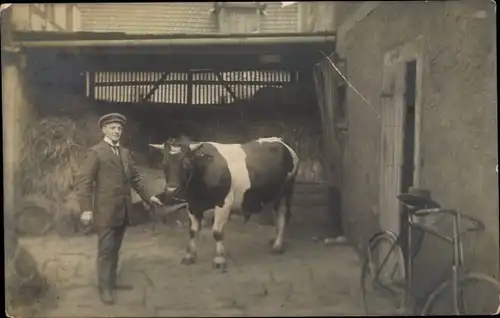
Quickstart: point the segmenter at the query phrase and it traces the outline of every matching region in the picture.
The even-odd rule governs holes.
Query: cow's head
[[[202,147],[202,143],[194,143],[184,136],[176,138],[170,138],[163,144],[150,144],[149,146],[163,151],[163,166],[166,184],[165,190],[168,197],[182,197],[198,165],[198,163],[210,156],[198,150]]]

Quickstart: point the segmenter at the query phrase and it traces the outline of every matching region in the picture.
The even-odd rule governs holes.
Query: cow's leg
[[[231,208],[233,202],[231,193],[226,199],[222,207],[215,207],[214,214],[214,223],[212,228],[213,232],[213,236],[216,243],[216,251],[215,256],[213,262],[215,268],[220,270],[224,272],[227,267],[226,255],[225,248],[223,243],[224,237],[224,227],[229,219]]]
[[[189,232],[189,241],[186,253],[183,257],[181,263],[187,265],[192,264],[196,262],[197,254],[197,249],[196,245],[199,234],[201,227],[201,213],[194,214],[190,211],[188,211],[190,221]]]
[[[283,198],[285,199],[285,206],[281,206],[281,197],[277,200],[274,206],[275,223],[276,231],[276,237],[273,244],[272,252],[276,254],[282,254],[284,251],[284,241],[285,229],[289,222],[291,217],[291,199],[293,191],[293,183],[291,183],[284,192]]]
[[[274,244],[278,236],[278,210],[281,204],[281,198],[280,200],[274,203],[272,207],[272,211],[274,222],[275,235],[270,239],[269,240],[269,244],[271,247],[275,245]]]
[[[274,209],[275,217],[276,237],[273,244],[272,248],[272,252],[276,254],[280,254],[284,252],[284,246],[283,242],[286,219],[286,209],[280,204],[279,200],[275,205]]]

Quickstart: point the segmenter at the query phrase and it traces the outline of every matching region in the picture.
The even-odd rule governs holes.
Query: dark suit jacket
[[[130,223],[135,223],[133,219],[130,219],[132,206],[131,197],[131,187],[139,194],[144,201],[149,202],[150,196],[145,188],[141,177],[136,170],[128,149],[120,147],[120,157],[114,154],[109,144],[104,141],[90,148],[86,156],[82,169],[79,182],[80,204],[82,211],[93,211],[94,217],[93,222],[96,227],[112,227],[121,225],[128,213]]]

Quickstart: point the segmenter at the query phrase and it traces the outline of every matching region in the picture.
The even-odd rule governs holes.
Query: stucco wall
[[[496,51],[495,43],[496,31],[494,4],[488,1],[461,1],[431,2],[383,2],[339,37],[338,50],[341,56],[346,59],[347,75],[352,84],[368,99],[376,111],[380,113],[384,54],[422,35],[423,45],[423,63],[421,140],[420,185],[430,189],[437,200],[444,206],[457,208],[482,220],[487,226],[487,232],[468,235],[465,244],[468,267],[498,276],[499,235],[498,176],[494,169],[497,164]],[[348,234],[360,248],[378,227],[378,223],[381,123],[366,103],[349,88],[347,100],[348,139],[343,160],[343,216]],[[347,4],[340,2],[337,6],[340,33],[342,25],[360,4]]]
[[[337,1],[339,2],[335,2],[336,10],[335,15],[336,13],[336,19],[339,25],[340,25],[345,22],[347,18],[352,16],[352,14],[365,2],[361,1]]]

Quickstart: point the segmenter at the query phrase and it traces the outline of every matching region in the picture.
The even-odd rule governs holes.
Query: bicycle
[[[472,309],[465,304],[464,293],[468,284],[479,283],[493,291],[487,294],[491,303],[486,304],[488,308],[481,308],[481,313],[496,314],[500,313],[500,283],[493,278],[481,273],[475,273],[466,271],[463,266],[463,250],[461,236],[467,232],[478,231],[484,231],[485,227],[482,222],[472,217],[460,214],[459,210],[451,209],[443,209],[427,195],[415,196],[412,191],[423,192],[428,190],[412,188],[409,193],[399,194],[397,199],[407,208],[405,217],[407,224],[407,245],[402,242],[402,236],[398,236],[390,231],[385,231],[375,234],[370,240],[367,247],[367,256],[363,265],[361,276],[361,284],[364,306],[368,314],[373,314],[374,309],[379,308],[385,304],[390,304],[390,311],[382,313],[392,315],[396,314],[409,315],[418,314],[423,315],[432,315],[434,309],[439,309],[439,300],[448,295],[446,292],[452,289],[453,315],[468,314],[467,310]],[[418,310],[414,300],[410,295],[412,288],[412,264],[414,255],[412,249],[412,228],[418,228],[424,232],[453,244],[453,264],[451,268],[451,277],[438,285],[427,297],[422,309]],[[430,227],[421,225],[413,219],[418,218],[426,218],[433,215],[442,215],[446,214],[453,217],[453,236],[449,237],[441,234]],[[369,308],[369,287],[375,288],[375,296],[385,291],[392,297],[384,297],[378,300],[376,306]],[[376,265],[375,253],[384,247],[384,241],[390,247],[380,266]],[[461,232],[461,218],[471,221],[474,225]],[[396,262],[394,267],[390,267],[390,258],[392,252]],[[403,248],[405,244],[407,249],[406,258],[403,252]],[[474,301],[483,300],[476,297]],[[375,276],[369,279],[374,272]],[[381,275],[384,270],[385,275]]]

